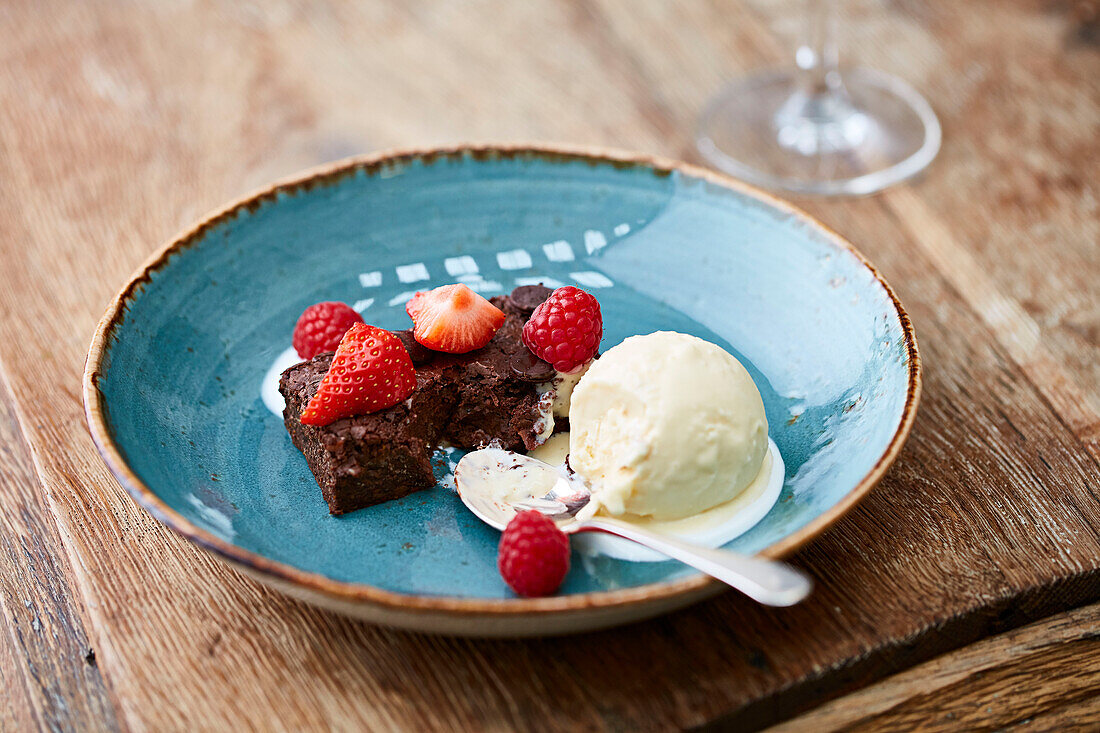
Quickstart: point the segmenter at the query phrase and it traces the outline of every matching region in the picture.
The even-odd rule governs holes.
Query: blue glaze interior
[[[726,347],[746,364],[763,395],[772,434],[786,460],[787,478],[780,502],[758,526],[729,546],[751,553],[797,530],[840,501],[876,463],[896,431],[906,398],[908,364],[902,328],[888,294],[858,260],[811,226],[758,200],[676,173],[664,177],[647,168],[562,160],[534,153],[502,158],[447,157],[392,166],[369,175],[362,171],[263,203],[207,230],[200,240],[170,259],[135,296],[108,349],[101,386],[113,436],[132,469],[164,502],[199,527],[254,553],[329,577],[406,593],[488,598],[511,596],[494,569],[498,533],[480,524],[445,485],[341,518],[331,518],[304,461],[258,395],[261,379],[277,355],[288,347],[295,319],[306,306],[320,300],[367,301],[365,320],[383,327],[406,328],[405,293],[463,279],[488,296],[529,280],[581,285],[598,296],[605,316],[604,350],[633,334],[669,329],[695,334]],[[674,562],[643,564],[577,556],[562,593],[630,587],[694,573]],[[472,257],[478,274],[448,274],[446,258]],[[420,266],[401,270],[407,280],[425,270],[429,279],[401,283],[396,267]],[[439,453],[439,477],[446,477],[448,456]],[[455,272],[470,268],[464,259],[450,264]]]

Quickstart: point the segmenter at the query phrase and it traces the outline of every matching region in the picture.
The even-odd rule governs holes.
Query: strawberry
[[[416,386],[416,374],[409,355],[398,337],[388,331],[366,324],[356,324],[349,329],[340,342],[328,370],[322,379],[316,393],[302,412],[300,422],[309,425],[327,425],[340,418],[382,410],[409,398]]]
[[[504,581],[519,595],[531,597],[550,595],[559,588],[570,568],[570,548],[568,538],[550,518],[536,511],[524,511],[516,514],[509,522],[500,540],[498,551],[498,568]]]
[[[485,346],[505,321],[505,314],[491,303],[464,284],[455,284],[417,293],[406,305],[406,311],[414,322],[413,334],[416,341],[427,348],[447,353],[465,353]]]
[[[598,301],[590,294],[576,287],[566,286],[557,289],[542,303],[536,307],[522,331],[522,340],[529,350],[539,358],[553,365],[558,372],[568,372],[590,360],[597,352],[602,336],[602,316]]]
[[[318,354],[335,351],[343,336],[352,325],[364,322],[360,314],[342,302],[320,302],[307,308],[299,318],[293,332],[292,343],[299,356],[303,359],[311,359]]]

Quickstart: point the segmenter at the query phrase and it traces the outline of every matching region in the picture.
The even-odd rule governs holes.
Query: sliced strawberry
[[[417,316],[424,304],[435,290],[430,291],[420,291],[407,301],[405,309],[408,315],[413,319],[415,324]]]
[[[421,345],[434,350],[449,353],[465,353],[485,346],[505,321],[505,314],[491,303],[465,285],[458,284],[438,287],[430,291],[420,292],[407,302],[406,310],[414,322],[414,337]]]
[[[373,412],[390,407],[408,398],[416,388],[416,374],[408,353],[398,337],[388,331],[366,324],[356,324],[349,329],[340,342],[328,370],[322,379],[317,392],[303,411],[300,418],[301,423],[309,425],[327,425],[340,418]]]

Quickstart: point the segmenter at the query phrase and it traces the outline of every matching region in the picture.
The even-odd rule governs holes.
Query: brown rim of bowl
[[[783,558],[820,535],[864,497],[872,489],[895,460],[912,427],[921,389],[920,357],[910,319],[890,285],[851,243],[801,210],[761,190],[730,177],[694,165],[650,155],[592,147],[557,144],[476,144],[402,149],[358,156],[327,164],[278,181],[214,211],[178,235],[149,258],[114,299],[99,323],[90,347],[83,379],[85,411],[91,434],[104,462],[135,501],[164,525],[208,551],[260,573],[339,599],[408,611],[500,615],[578,611],[652,601],[714,588],[719,582],[702,575],[626,589],[530,599],[471,599],[398,593],[356,583],[338,581],[273,560],[228,543],[189,522],[155,495],[130,469],[112,438],[98,386],[101,367],[111,336],[124,317],[126,305],[152,273],[164,267],[171,255],[199,240],[205,231],[237,215],[243,209],[253,210],[281,193],[292,194],[335,182],[360,170],[370,173],[414,160],[471,157],[477,159],[523,157],[648,169],[662,176],[677,172],[712,183],[760,201],[795,216],[825,235],[834,245],[853,254],[869,270],[891,299],[905,335],[909,364],[907,395],[900,422],[884,453],[860,482],[834,506],[794,533],[758,553],[773,559]]]

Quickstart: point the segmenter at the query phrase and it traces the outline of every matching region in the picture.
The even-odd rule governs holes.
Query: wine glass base
[[[917,174],[931,162],[940,148],[941,126],[927,101],[908,84],[894,76],[868,69],[853,69],[844,75],[842,93],[813,97],[800,93],[797,76],[789,71],[765,72],[736,81],[724,89],[703,112],[696,134],[696,147],[709,163],[731,175],[761,186],[808,194],[833,195],[862,195],[872,193]]]

